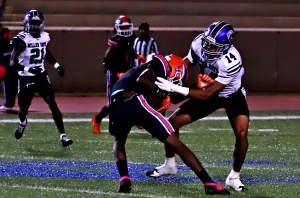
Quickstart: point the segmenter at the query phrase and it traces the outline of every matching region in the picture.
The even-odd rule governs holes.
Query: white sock
[[[170,157],[172,158],[166,158],[165,160],[165,164],[171,167],[175,167],[176,166],[175,157]]]
[[[20,124],[25,125],[27,124],[26,119],[22,122],[20,120]]]
[[[230,177],[239,178],[240,176],[240,172],[237,172],[232,169],[229,175]]]

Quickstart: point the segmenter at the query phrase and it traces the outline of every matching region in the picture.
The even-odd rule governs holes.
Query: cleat
[[[1,105],[0,108],[1,111],[11,111],[12,109],[12,107],[7,107],[3,105]]]
[[[228,176],[225,183],[226,185],[224,186],[228,189],[232,188],[234,190],[238,192],[240,192],[246,190],[245,186],[244,185],[241,181],[239,176],[233,177]]]
[[[127,176],[124,176],[120,178],[118,188],[118,192],[129,193],[131,191],[132,187],[131,179]]]
[[[157,178],[161,176],[165,176],[176,175],[177,173],[177,168],[176,166],[174,167],[169,166],[169,165],[164,164],[160,166],[155,168],[155,169],[151,171],[147,171],[146,174],[146,176],[150,177]]]
[[[229,191],[222,186],[216,183],[212,182],[213,183],[205,183],[204,185],[205,189],[205,193],[208,195],[229,195],[230,193]]]
[[[73,141],[71,139],[67,138],[68,137],[64,134],[61,134],[60,137],[60,141],[62,142],[62,146],[65,147],[67,147],[73,143]]]
[[[93,116],[92,119],[92,130],[94,134],[100,134],[101,133],[100,128],[100,122],[97,122],[96,120],[96,116]]]
[[[20,123],[19,124],[16,130],[15,131],[15,137],[16,139],[20,139],[22,137],[26,127],[27,123],[27,119],[25,119],[25,125],[24,125]]]

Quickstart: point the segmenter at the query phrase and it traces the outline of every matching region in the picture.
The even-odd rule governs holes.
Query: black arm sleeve
[[[12,48],[13,48],[19,51],[24,51],[26,48],[26,43],[21,39],[17,37],[14,37],[11,41]]]
[[[11,40],[11,44],[13,49],[10,62],[10,66],[14,68],[19,71],[23,71],[24,70],[24,66],[20,65],[18,62],[18,58],[20,53],[24,51],[26,48],[26,43],[21,39],[16,37]]]

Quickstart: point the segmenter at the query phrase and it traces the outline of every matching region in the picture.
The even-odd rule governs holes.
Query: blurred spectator
[[[0,22],[0,64],[2,65],[6,68],[6,72],[3,81],[2,79],[3,95],[3,103],[0,107],[0,110],[11,110],[15,104],[15,99],[17,94],[18,86],[18,75],[16,70],[10,67],[10,61],[11,53],[12,49],[10,44],[11,36],[10,30],[6,27],[2,27],[2,25]]]
[[[0,6],[0,21],[4,20],[3,19],[3,15],[5,10],[6,4],[6,0],[2,0],[2,2]]]
[[[148,23],[146,22],[144,22],[139,25],[139,33],[140,33],[139,37],[136,38],[134,42],[134,48],[137,54],[146,57],[150,54],[153,53],[159,54],[159,51],[158,45],[155,39],[149,36],[150,28]],[[136,60],[136,65],[140,65],[141,62],[137,59]]]

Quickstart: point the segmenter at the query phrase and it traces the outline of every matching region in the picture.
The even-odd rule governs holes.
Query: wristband
[[[60,66],[58,62],[57,61],[54,65],[55,69],[56,69]]]
[[[177,85],[176,90],[173,90],[176,92],[184,96],[187,96],[189,92],[189,88],[185,87],[178,86]]]
[[[28,72],[30,67],[24,67],[24,71]]]

